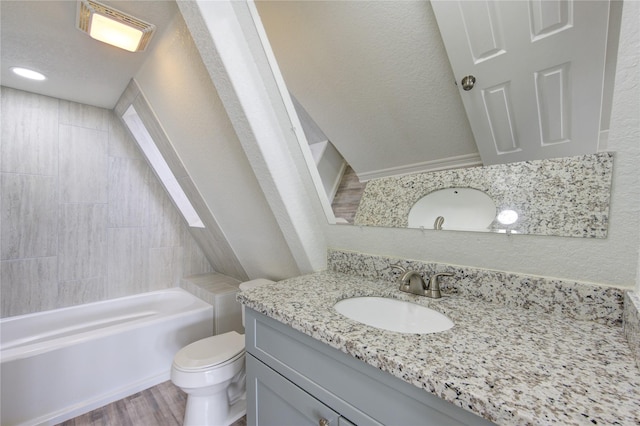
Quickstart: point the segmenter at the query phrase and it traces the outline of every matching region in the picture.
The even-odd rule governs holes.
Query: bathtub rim
[[[8,349],[4,349],[4,344],[0,342],[0,365],[18,359],[41,354],[85,341],[89,341],[120,332],[133,325],[138,325],[156,321],[161,322],[185,316],[195,312],[213,309],[212,305],[180,287],[170,288],[141,293],[93,302],[15,316],[0,318],[0,336],[3,326],[8,323],[16,322],[22,319],[50,315],[54,312],[64,313],[81,307],[84,309],[112,304],[122,300],[134,301],[140,299],[174,293],[192,298],[192,309],[185,311],[177,311],[164,315],[156,313],[128,321],[95,329],[90,329],[77,333],[55,338],[22,344],[13,344]]]

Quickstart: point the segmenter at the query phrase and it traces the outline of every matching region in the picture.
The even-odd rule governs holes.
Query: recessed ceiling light
[[[95,39],[131,52],[144,51],[152,37],[156,25],[145,22],[125,13],[108,6],[92,0],[79,0],[77,11],[77,28],[84,32],[88,33],[91,37]]]
[[[29,69],[21,67],[12,67],[11,69],[15,74],[25,78],[41,81],[46,79],[46,77],[42,74],[36,71]]]

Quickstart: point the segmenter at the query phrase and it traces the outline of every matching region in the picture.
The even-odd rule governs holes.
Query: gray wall
[[[212,271],[211,266],[187,231],[182,218],[168,198],[133,141],[111,111],[1,87],[2,106],[0,219],[1,261],[0,266],[1,316],[5,317],[122,296],[176,286],[180,278],[187,275]]]

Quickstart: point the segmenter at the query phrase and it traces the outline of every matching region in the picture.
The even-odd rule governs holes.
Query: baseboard
[[[470,154],[429,161],[367,172],[358,173],[358,179],[362,182],[377,178],[410,174],[414,173],[440,171],[441,170],[482,166],[483,164],[479,154]]]

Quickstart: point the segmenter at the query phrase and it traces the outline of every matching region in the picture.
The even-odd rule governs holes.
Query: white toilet
[[[228,426],[246,414],[245,364],[244,335],[232,331],[203,339],[190,344],[178,351],[174,358],[171,371],[171,381],[188,395],[183,426]],[[257,279],[240,284],[240,289],[244,290],[274,282],[266,279]]]

